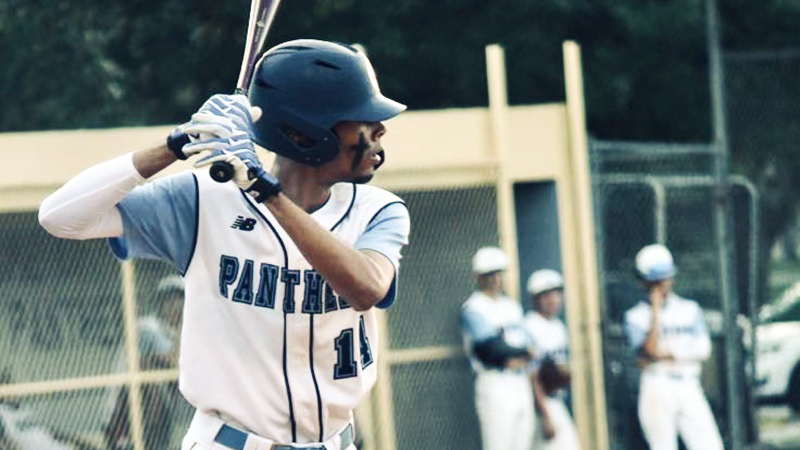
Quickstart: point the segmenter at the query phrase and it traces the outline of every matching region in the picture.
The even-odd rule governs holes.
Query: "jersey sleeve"
[[[395,268],[395,275],[386,297],[375,306],[382,309],[390,307],[394,302],[397,295],[399,262],[401,258],[401,249],[408,244],[408,237],[410,233],[410,220],[407,208],[403,203],[397,202],[389,204],[378,212],[368,225],[365,231],[355,242],[354,247],[359,250],[370,250],[378,252],[387,257],[393,264]]]
[[[357,240],[354,246],[360,250],[372,250],[383,254],[398,268],[401,257],[401,249],[408,244],[408,237],[410,233],[410,220],[407,208],[403,203],[397,202],[388,205],[381,209],[370,222],[365,231]]]
[[[642,347],[647,337],[649,330],[649,324],[646,326],[639,323],[635,319],[633,312],[629,311],[625,316],[624,327],[629,347],[635,351]]]
[[[488,321],[481,312],[468,305],[462,308],[461,315],[461,325],[462,331],[466,339],[473,343],[485,341],[495,337],[499,334],[499,330]]]
[[[173,348],[173,342],[161,331],[157,325],[148,323],[146,324],[141,324],[139,330],[139,350],[140,354],[146,356],[156,354],[168,354]]]
[[[121,259],[138,258],[169,260],[183,275],[189,264],[194,248],[197,230],[198,196],[198,188],[195,176],[190,172],[184,172],[173,176],[160,179],[136,188],[117,205],[123,224],[123,236],[109,239],[109,244],[114,255]]]

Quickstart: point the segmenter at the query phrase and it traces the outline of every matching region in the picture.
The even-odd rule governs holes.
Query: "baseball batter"
[[[661,244],[643,247],[636,256],[636,273],[649,293],[649,297],[639,302],[625,313],[625,328],[631,348],[636,352],[641,369],[638,413],[643,432],[652,450],[677,450],[679,434],[689,450],[718,450],[724,447],[716,423],[700,384],[701,364],[711,355],[711,341],[701,308],[695,301],[682,298],[672,292],[673,280],[676,270],[671,252]]]
[[[568,332],[565,324],[559,317],[563,302],[563,278],[559,272],[549,269],[542,269],[532,273],[527,282],[527,291],[530,296],[532,309],[525,315],[525,325],[534,342],[534,370],[538,369],[544,361],[552,361],[565,375],[565,384],[569,379],[569,345]],[[535,436],[535,450],[578,450],[580,447],[576,428],[565,402],[563,391],[564,386],[548,386],[549,389],[535,389],[536,404],[539,418]]]
[[[380,138],[387,132],[382,122],[402,112],[406,107],[382,95],[367,56],[354,47],[325,41],[295,40],[271,48],[259,60],[248,95],[214,95],[164,143],[105,162],[78,175],[41,204],[40,223],[55,236],[74,239],[109,237],[112,249],[118,257],[158,258],[171,262],[185,279],[185,303],[180,343],[179,382],[181,393],[198,410],[183,440],[182,449],[285,450],[300,445],[307,449],[354,450],[352,412],[375,383],[378,340],[375,308],[388,308],[395,300],[399,259],[409,233],[409,216],[404,202],[389,192],[366,185],[385,158]],[[231,164],[236,171],[232,182],[216,183],[205,170],[188,171],[146,183],[147,179],[177,160],[198,154],[202,157],[194,165],[204,168],[219,160]],[[261,167],[253,142],[278,154],[270,172]],[[175,138],[184,134],[192,137],[188,143]]]
[[[461,320],[464,342],[475,376],[475,402],[481,429],[483,450],[531,449],[535,422],[533,393],[527,367],[531,354],[530,347],[532,343],[523,323],[523,311],[521,305],[503,294],[503,273],[507,266],[507,257],[501,249],[494,247],[485,247],[478,250],[472,259],[472,269],[478,288],[462,305]]]

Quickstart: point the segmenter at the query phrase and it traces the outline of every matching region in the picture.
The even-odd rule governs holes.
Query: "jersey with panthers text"
[[[647,366],[647,371],[665,371],[693,377],[699,376],[702,362],[711,355],[711,340],[702,310],[697,302],[670,293],[661,305],[660,327],[658,339],[659,351],[672,355],[673,359],[658,361]],[[644,343],[652,325],[652,305],[643,299],[625,313],[625,329],[630,347],[637,352]]]
[[[194,173],[196,197],[191,203],[196,206],[195,230],[176,230],[180,233],[194,232],[194,246],[185,269],[185,302],[179,364],[179,384],[182,393],[192,405],[202,411],[218,414],[229,423],[276,441],[304,443],[325,441],[352,419],[351,412],[369,391],[376,380],[378,337],[375,308],[362,312],[355,311],[333,290],[301,254],[297,246],[264,205],[257,203],[233,183],[218,183],[211,180],[206,170]],[[310,216],[345,243],[354,244],[372,224],[372,220],[387,206],[403,203],[396,195],[372,186],[341,183],[333,186],[329,200]],[[393,300],[396,287],[396,277],[386,300]],[[403,217],[408,217],[403,204]]]

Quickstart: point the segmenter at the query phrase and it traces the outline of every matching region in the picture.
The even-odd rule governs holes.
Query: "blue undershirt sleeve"
[[[481,342],[492,338],[498,335],[500,331],[487,320],[480,312],[468,307],[464,307],[461,312],[461,322],[462,332],[469,337],[472,342]]]
[[[632,350],[637,351],[644,343],[646,339],[649,330],[643,329],[632,323],[632,321],[626,318],[624,326],[625,331],[628,341],[629,346]]]
[[[131,258],[159,259],[171,262],[183,276],[188,266],[194,250],[197,228],[198,192],[196,179],[191,172],[183,172],[176,175],[159,179],[136,188],[117,205],[122,217],[123,227],[123,236],[108,239],[113,255],[123,260]]]
[[[410,231],[410,218],[405,204],[398,202],[389,204],[376,214],[367,227],[365,231],[353,245],[357,250],[370,250],[378,252],[386,256],[395,266],[395,276],[385,298],[379,302],[376,306],[383,309],[389,307],[393,304],[397,294],[397,283],[399,263],[401,256],[401,249],[408,244],[408,238]]]

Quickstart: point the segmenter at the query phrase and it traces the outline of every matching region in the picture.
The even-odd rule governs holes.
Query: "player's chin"
[[[370,182],[373,178],[374,176],[374,172],[372,172],[368,174],[359,175],[355,176],[351,181],[354,183],[359,184],[366,184]]]

